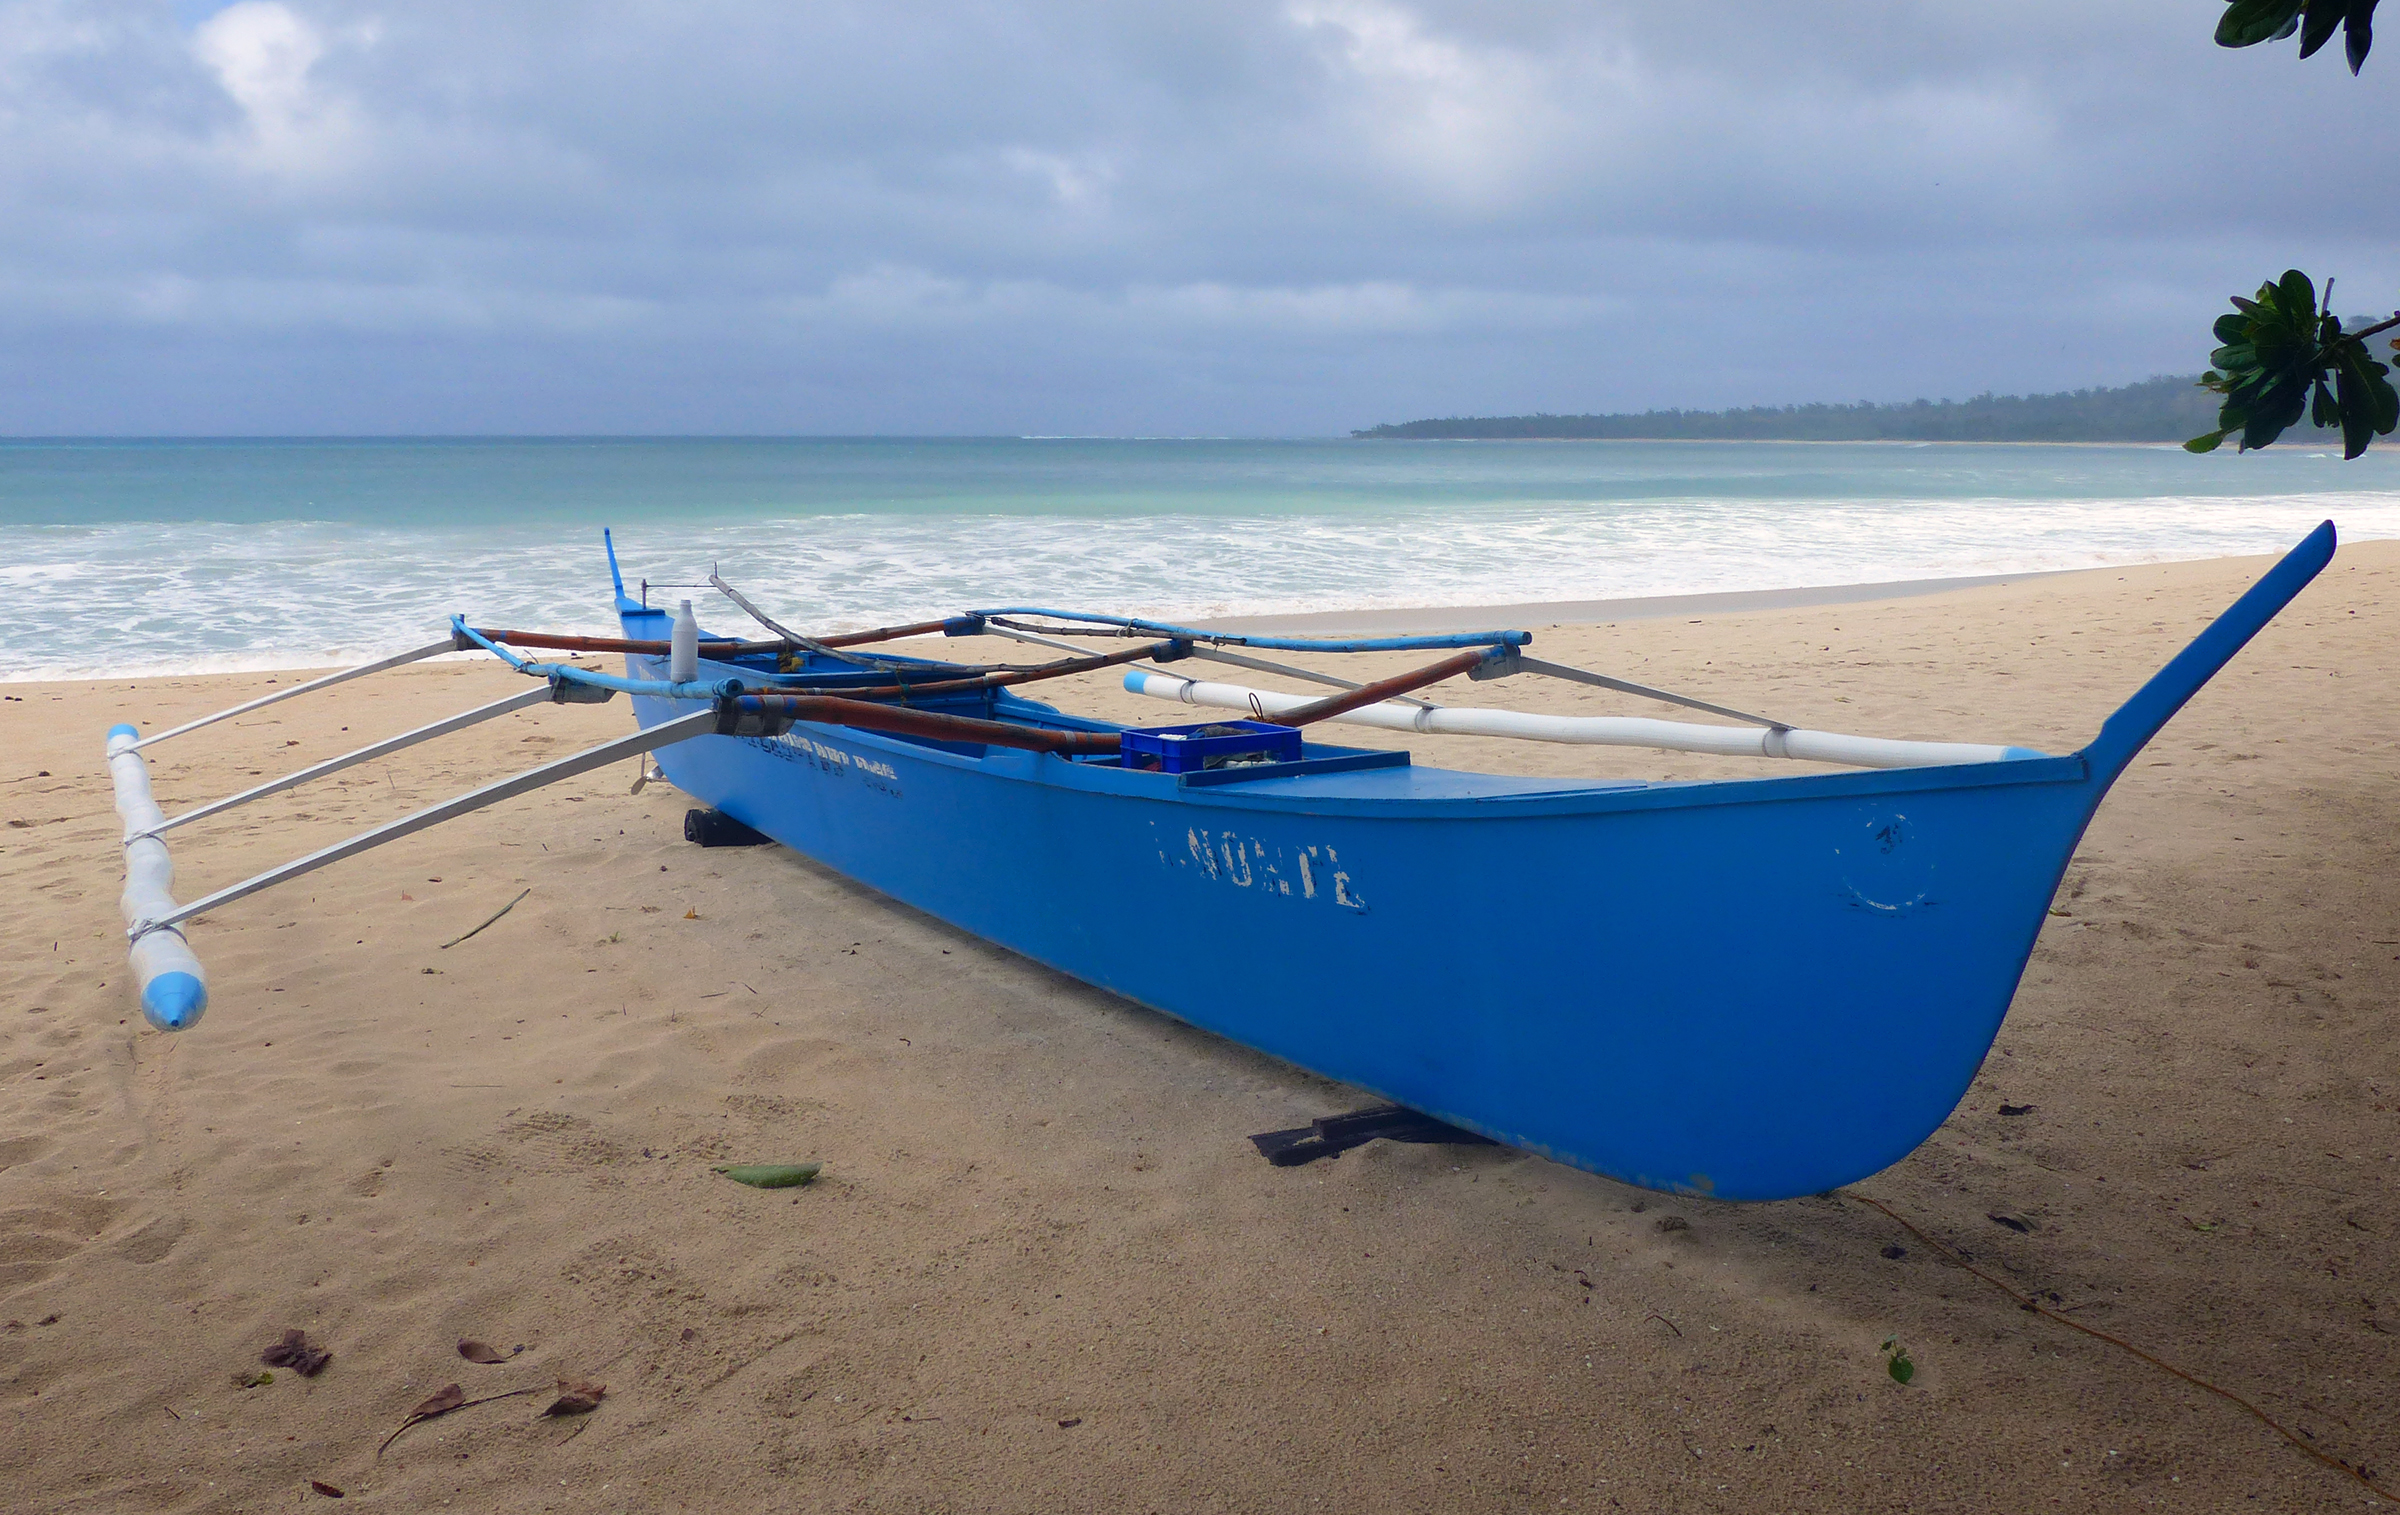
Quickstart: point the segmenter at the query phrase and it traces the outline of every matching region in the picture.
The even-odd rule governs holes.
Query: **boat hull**
[[[780,737],[701,736],[658,752],[675,785],[798,851],[905,904],[1127,999],[1508,1144],[1644,1187],[1752,1201],[1816,1193],[1877,1172],[1910,1152],[1949,1116],[1991,1047],[2074,847],[2109,784],[2153,733],[2332,556],[2331,525],[2315,534],[2117,712],[2084,753],[1982,764],[1688,784],[1573,784],[1395,766],[1234,782],[805,724]],[[994,714],[1041,724],[1112,730],[1003,695]],[[654,635],[662,618],[621,601],[628,636]],[[670,700],[635,698],[645,726],[678,713]]]
[[[2042,779],[1928,788],[1838,776],[1825,794],[1727,795],[1741,784],[1440,798],[1440,772],[1399,768],[1317,781],[1185,790],[1171,776],[1092,770],[1050,755],[992,750],[978,758],[844,729],[802,726],[782,738],[700,737],[657,754],[676,786],[858,882],[1060,971],[1236,1041],[1508,1143],[1643,1186],[1753,1200],[1816,1192],[1876,1171],[1909,1152],[1949,1115],[1991,1044],[2085,817],[2088,783],[2079,759],[2042,760]]]

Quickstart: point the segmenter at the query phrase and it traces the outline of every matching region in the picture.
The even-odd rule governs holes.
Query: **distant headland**
[[[2131,385],[2047,394],[1885,404],[1816,404],[1717,411],[1655,410],[1638,414],[1459,417],[1380,425],[1351,432],[1361,439],[1558,439],[2039,442],[2179,442],[2213,428],[2220,397],[2197,386],[2197,376],[2158,376]]]

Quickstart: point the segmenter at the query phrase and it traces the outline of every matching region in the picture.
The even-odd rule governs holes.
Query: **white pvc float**
[[[129,928],[176,914],[178,907],[172,895],[173,867],[165,842],[152,833],[166,822],[151,793],[146,760],[137,749],[141,740],[137,727],[122,723],[108,731],[107,750],[117,809],[124,826],[126,883],[119,902]],[[178,928],[168,927],[145,932],[131,944],[130,959],[144,1019],[164,1031],[188,1030],[205,1012],[208,997],[204,969]]]
[[[315,851],[183,905],[146,891],[138,916],[129,885],[126,909],[137,956],[144,942],[173,931],[185,921],[259,891],[441,823],[559,781],[713,731],[718,718],[711,708],[648,727],[542,766],[481,787]],[[129,860],[135,846],[158,847],[158,869],[167,870],[163,844],[153,835],[141,835],[128,847]],[[137,776],[144,802],[147,798],[147,776]],[[154,803],[143,814],[157,816]]]
[[[1350,711],[1330,719],[1402,732],[1486,736],[1562,743],[1623,746],[1728,756],[1782,758],[1860,767],[1895,768],[1981,763],[2042,756],[2031,749],[1997,745],[1884,739],[1784,727],[1707,725],[1632,717],[1553,716],[1475,707],[1434,706],[1414,707],[1386,701]],[[1134,670],[1123,677],[1129,693],[1272,717],[1314,702],[1314,697]]]
[[[374,743],[168,818],[152,795],[143,747],[279,701],[455,649],[450,639],[290,687],[145,738],[133,724],[117,724],[107,734],[106,753],[122,827],[127,881],[119,902],[130,937],[129,959],[144,1018],[161,1031],[180,1031],[196,1026],[209,1004],[205,970],[180,929],[187,920],[264,888],[518,794],[706,732],[717,720],[712,710],[675,719],[475,790],[319,850],[184,905],[173,894],[173,864],[162,832],[541,702],[596,703],[610,698],[609,690],[551,682]],[[687,600],[674,630],[673,660],[688,671],[697,664],[696,624]]]

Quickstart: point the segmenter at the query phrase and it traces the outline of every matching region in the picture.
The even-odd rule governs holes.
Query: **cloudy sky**
[[[2197,370],[2223,297],[2293,264],[2339,275],[2359,311],[2400,303],[2400,154],[2388,150],[2394,57],[2352,81],[2332,56],[2215,49],[2206,0],[1642,4],[1529,0],[679,0],[678,4],[333,0],[0,0],[0,433],[1043,433],[1308,435],[1423,415],[1631,409],[2053,389]]]

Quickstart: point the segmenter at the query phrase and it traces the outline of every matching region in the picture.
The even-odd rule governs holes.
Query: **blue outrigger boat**
[[[1497,1141],[1648,1188],[1749,1201],[1816,1193],[1874,1173],[1911,1152],[1952,1113],[1993,1042],[2074,847],[2108,787],[2159,728],[2332,558],[2330,522],[2311,534],[2069,755],[1832,737],[1529,659],[1523,632],[1336,643],[1223,634],[1136,620],[1020,608],[828,639],[789,633],[711,577],[778,637],[754,644],[701,635],[693,618],[627,594],[610,548],[620,640],[474,630],[336,679],[456,647],[482,647],[545,682],[501,706],[630,695],[639,731],[177,906],[163,883],[165,820],[149,802],[138,749],[153,740],[120,726],[109,743],[129,834],[127,914],[150,1019],[175,1028],[197,1020],[206,992],[176,925],[199,911],[554,779],[649,751],[669,781],[719,812],[902,903],[1125,998]],[[1418,764],[1408,754],[1303,741],[1317,721],[1351,719],[1394,728],[1508,730],[1408,696],[1442,678],[1526,672],[1577,678],[1735,717],[1680,745],[1882,765],[1870,770],[1709,782],[1592,782],[1483,775]],[[1251,720],[1130,730],[1014,694],[1020,682],[1122,666],[1130,688],[1204,704],[1246,704]],[[1032,670],[860,654],[858,646],[931,632],[1012,635],[1079,654]],[[1397,651],[1414,647],[1452,654],[1416,675],[1360,685],[1255,660],[1257,651]],[[1320,700],[1200,683],[1158,666],[1190,656],[1299,674],[1343,690]],[[490,705],[236,796],[209,811],[506,711]],[[625,677],[527,660],[525,646],[625,651]],[[1091,655],[1062,637],[1138,639],[1127,651]],[[1082,909],[1097,893],[1127,908]]]

